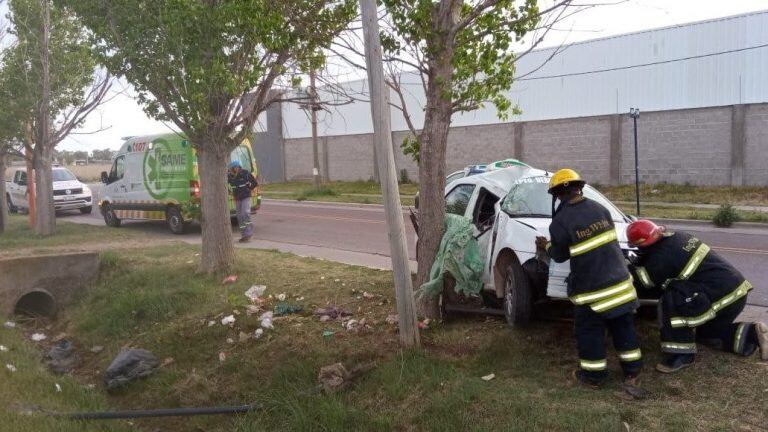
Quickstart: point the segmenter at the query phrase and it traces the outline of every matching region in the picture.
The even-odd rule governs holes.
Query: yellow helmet
[[[551,178],[549,184],[549,188],[548,190],[551,194],[554,188],[561,186],[567,186],[572,183],[579,184],[583,186],[585,182],[576,171],[568,168],[564,168],[557,171]]]

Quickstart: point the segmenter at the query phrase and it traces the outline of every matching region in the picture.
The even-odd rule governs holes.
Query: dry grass
[[[100,176],[101,172],[105,171],[109,171],[111,167],[109,164],[93,164],[85,166],[78,166],[74,165],[66,166],[77,178],[84,182],[96,182],[100,181]]]

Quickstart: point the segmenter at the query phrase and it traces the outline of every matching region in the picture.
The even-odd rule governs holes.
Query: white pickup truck
[[[90,214],[92,210],[93,200],[91,191],[87,185],[81,182],[68,169],[61,167],[53,167],[52,171],[54,207],[56,211],[71,210],[78,210],[84,214]],[[20,167],[12,170],[13,176],[11,180],[6,182],[6,188],[8,207],[12,213],[29,209],[28,192],[27,188],[28,180],[26,168]]]

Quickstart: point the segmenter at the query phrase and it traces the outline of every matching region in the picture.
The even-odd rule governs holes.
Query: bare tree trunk
[[[436,28],[433,38],[428,41],[428,52],[436,53],[428,58],[429,74],[427,88],[424,126],[420,138],[419,189],[420,193],[417,284],[420,286],[427,281],[444,233],[445,203],[444,199],[447,138],[451,120],[452,106],[451,90],[452,86],[454,43],[451,31],[458,16],[455,12],[462,3],[449,0],[444,0],[433,10],[433,22]],[[434,318],[439,317],[438,299],[422,295],[419,302],[420,311],[425,317]]]
[[[216,143],[211,142],[204,145],[198,146],[198,158],[202,204],[202,257],[200,268],[201,272],[210,273],[232,270],[235,257],[229,211],[228,207],[229,193],[227,186],[227,173],[228,153],[223,150],[212,150]]]
[[[46,236],[55,234],[56,222],[53,199],[52,158],[52,150],[44,148],[39,151],[34,151],[33,164],[35,175],[35,233],[39,235]]]
[[[0,150],[0,234],[4,233],[5,229],[8,212],[8,208],[6,186],[5,178],[6,172],[6,155]]]

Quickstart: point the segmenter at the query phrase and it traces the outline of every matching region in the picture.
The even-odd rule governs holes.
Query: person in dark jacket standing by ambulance
[[[252,235],[252,225],[250,217],[251,209],[251,200],[252,190],[256,188],[258,184],[257,181],[250,171],[243,169],[239,161],[234,160],[229,164],[228,181],[232,189],[234,199],[236,203],[236,213],[239,227],[241,231],[241,237],[239,242],[243,243],[249,241]]]
[[[572,169],[561,169],[552,176],[549,186],[549,192],[553,197],[553,215],[550,227],[550,243],[543,237],[536,237],[537,249],[545,248],[551,259],[557,262],[570,261],[570,273],[567,284],[568,296],[575,305],[575,329],[580,367],[573,374],[579,383],[599,388],[608,378],[605,338],[606,330],[611,334],[614,347],[618,353],[626,384],[634,384],[642,368],[641,352],[635,329],[633,313],[639,304],[633,282],[618,242],[614,223],[608,210],[596,202],[584,197],[581,192],[586,182]]]
[[[649,220],[638,220],[627,226],[627,237],[630,244],[638,248],[638,258],[635,264],[635,273],[646,288],[662,288],[663,292],[660,301],[661,339],[662,360],[655,368],[662,373],[672,373],[694,364],[696,350],[696,341],[710,342],[723,350],[747,357],[761,346],[763,359],[768,360],[768,327],[763,323],[754,324],[733,322],[745,307],[747,295],[752,286],[742,274],[695,236],[684,232],[671,232]]]

